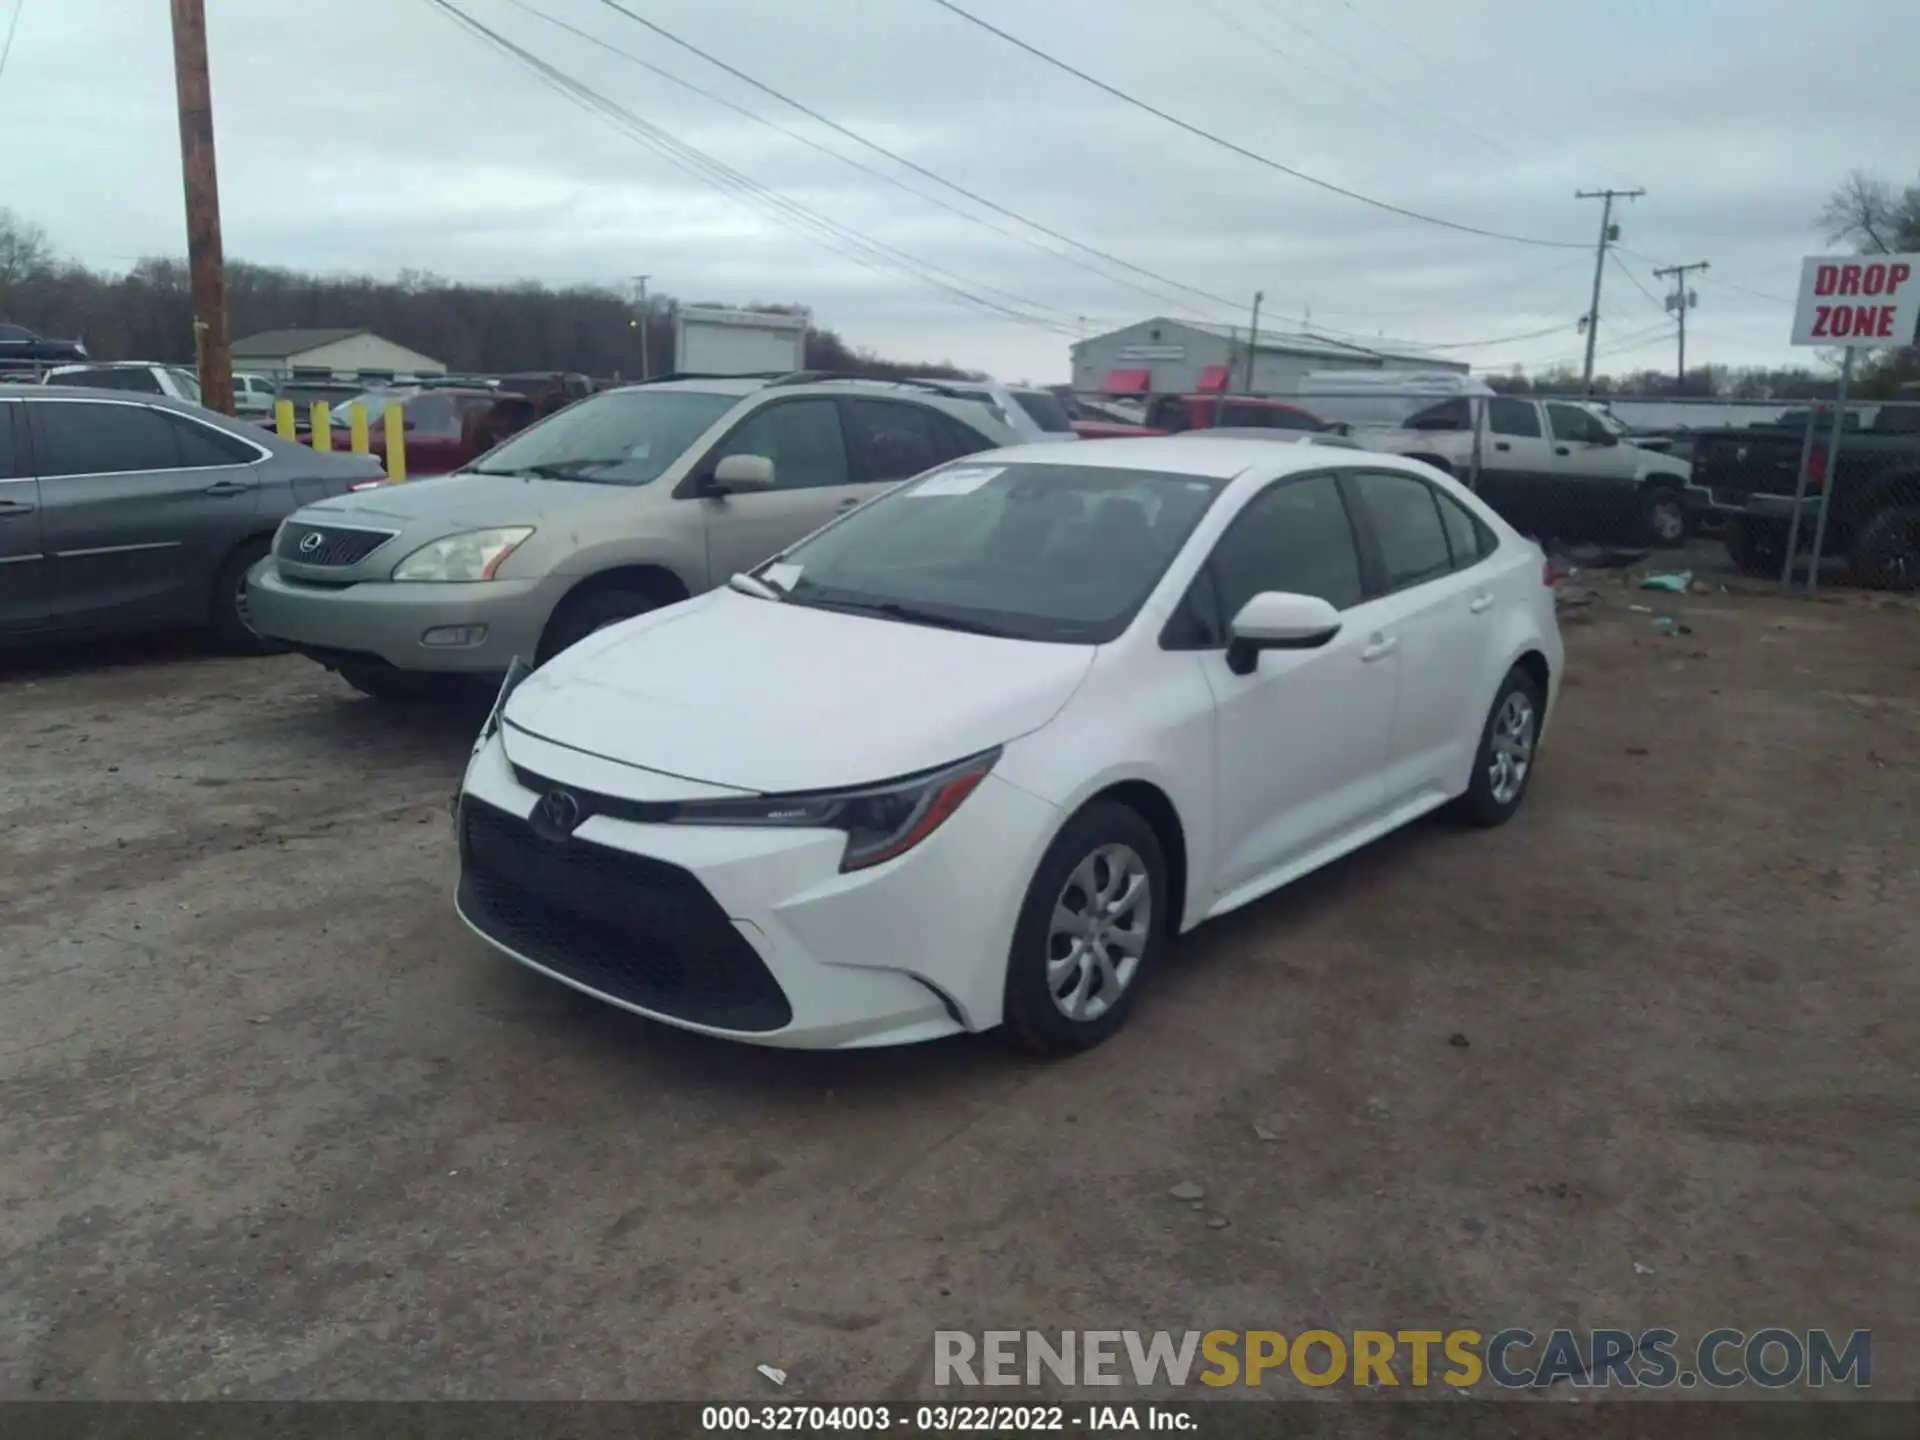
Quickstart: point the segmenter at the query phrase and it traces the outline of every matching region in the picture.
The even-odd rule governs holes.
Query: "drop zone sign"
[[[1811,258],[1804,259],[1791,343],[1795,345],[1861,348],[1902,348],[1920,344],[1920,254]]]

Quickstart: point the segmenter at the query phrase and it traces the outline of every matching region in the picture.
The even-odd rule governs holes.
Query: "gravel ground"
[[[1920,911],[1920,613],[1889,602],[1631,594],[1609,578],[1569,628],[1569,688],[1527,808],[1507,829],[1482,835],[1424,822],[1184,940],[1127,1032],[1095,1054],[1041,1066],[978,1037],[892,1052],[810,1056],[717,1044],[635,1020],[493,958],[452,916],[453,852],[445,807],[478,715],[384,709],[299,659],[227,660],[151,643],[0,663],[8,783],[0,803],[0,1397],[774,1397],[755,1364],[788,1370],[787,1397],[906,1398],[930,1393],[933,1329],[1672,1326],[1873,1328],[1877,1394],[1916,1395],[1920,1256],[1920,1003],[1912,917]],[[1691,627],[1666,637],[1626,604],[1646,602]]]

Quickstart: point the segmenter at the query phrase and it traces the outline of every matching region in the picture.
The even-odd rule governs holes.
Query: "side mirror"
[[[713,473],[712,489],[720,493],[761,491],[772,488],[775,483],[775,465],[769,458],[757,455],[729,455],[719,461]]]
[[[1320,648],[1332,640],[1343,626],[1338,610],[1322,598],[1300,594],[1274,591],[1258,593],[1249,599],[1230,624],[1231,638],[1227,653],[1228,666],[1235,674],[1248,675],[1256,668],[1259,651],[1270,649],[1298,650]]]
[[[1611,447],[1621,445],[1621,437],[1612,431],[1602,428],[1595,438],[1594,443],[1602,446]]]

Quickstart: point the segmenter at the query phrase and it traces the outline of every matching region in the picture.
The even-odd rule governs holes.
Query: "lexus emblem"
[[[325,537],[322,531],[313,531],[304,536],[299,542],[298,547],[299,552],[303,554],[310,554],[320,549],[325,542]]]
[[[584,818],[580,800],[568,791],[556,789],[545,794],[538,803],[536,813],[547,829],[560,836],[571,835]]]

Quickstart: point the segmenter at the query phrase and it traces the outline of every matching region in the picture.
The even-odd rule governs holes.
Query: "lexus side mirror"
[[[729,455],[719,461],[713,473],[712,488],[721,493],[761,491],[773,488],[776,479],[774,462],[766,457],[757,455]]]
[[[1230,624],[1231,638],[1227,653],[1228,666],[1235,674],[1250,674],[1256,666],[1261,649],[1314,649],[1328,644],[1343,628],[1339,612],[1323,598],[1294,593],[1260,592],[1249,599]]]

